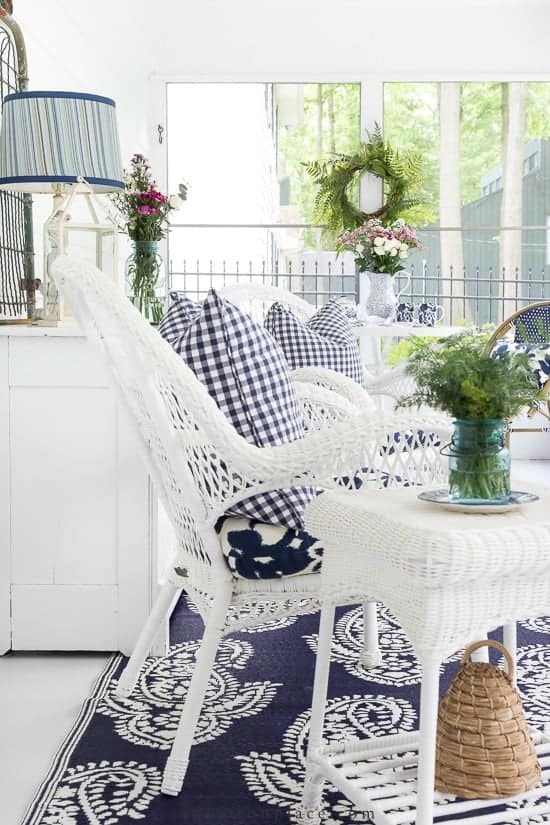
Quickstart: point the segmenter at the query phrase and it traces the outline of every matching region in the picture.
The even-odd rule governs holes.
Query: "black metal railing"
[[[339,255],[319,248],[322,228],[304,224],[196,225],[171,226],[170,237],[170,288],[182,290],[197,299],[203,298],[210,288],[220,288],[230,283],[245,282],[282,286],[317,306],[339,295],[359,303],[367,296],[362,274],[357,273],[352,254]],[[550,298],[550,265],[546,265],[546,227],[521,227],[518,232],[539,232],[540,243],[525,245],[527,260],[534,260],[535,266],[506,268],[498,265],[499,246],[494,227],[470,228],[462,230],[465,241],[464,263],[459,267],[450,264],[444,267],[440,259],[441,244],[440,233],[449,229],[420,231],[425,247],[405,262],[411,282],[400,299],[416,304],[427,302],[443,306],[445,324],[469,323],[479,326],[498,323],[516,310],[529,303]],[[256,231],[255,244],[264,247],[265,254],[252,257],[217,254],[228,240],[227,230],[234,235],[239,230]],[[199,250],[206,245],[212,252],[212,257],[198,254],[192,259],[177,252],[186,248],[186,239]],[[294,247],[290,252],[280,246],[281,231],[294,231]],[[317,233],[317,249],[295,249],[306,236],[312,246],[312,233]],[[466,242],[474,234],[485,239],[478,243],[473,252]],[[396,293],[405,285],[405,276],[397,274],[395,278]],[[203,229],[208,232],[208,243],[196,240]]]

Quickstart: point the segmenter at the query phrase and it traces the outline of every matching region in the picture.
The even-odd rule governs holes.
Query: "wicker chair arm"
[[[448,439],[451,429],[449,419],[430,411],[420,411],[416,414],[392,414],[381,417],[380,411],[364,411],[344,420],[333,422],[308,433],[304,438],[283,445],[260,448],[243,441],[241,450],[233,452],[233,466],[249,478],[254,479],[265,489],[267,483],[273,487],[302,484],[331,487],[339,484],[341,478],[360,474],[368,467],[369,474],[400,473],[403,480],[425,483],[425,474],[418,478],[412,477],[422,464],[421,453],[425,465],[430,465],[435,476],[442,473],[446,463],[439,455],[439,445]],[[425,433],[425,443],[421,446],[413,434],[419,431]],[[408,463],[414,453],[414,460],[408,470]]]
[[[378,375],[364,370],[364,384],[367,391],[371,396],[385,395],[397,400],[402,397],[413,393],[415,389],[415,382],[407,373],[407,361],[397,366],[386,370]]]
[[[348,377],[333,370],[323,367],[303,367],[293,371],[291,376],[296,385],[306,382],[320,386],[332,391],[338,394],[352,404],[357,410],[374,409],[374,405],[365,389]]]

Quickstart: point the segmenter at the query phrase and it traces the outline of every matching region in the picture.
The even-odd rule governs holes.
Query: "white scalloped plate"
[[[447,488],[437,490],[425,491],[417,495],[419,499],[426,502],[439,505],[444,509],[467,513],[491,514],[504,513],[517,509],[523,505],[539,500],[539,496],[533,493],[518,491],[511,491],[510,499],[507,503],[485,504],[469,504],[453,502],[449,501],[448,492]]]

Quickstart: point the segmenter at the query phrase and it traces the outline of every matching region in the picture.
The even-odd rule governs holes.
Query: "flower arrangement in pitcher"
[[[385,225],[378,219],[370,219],[354,230],[346,230],[339,236],[339,246],[340,250],[352,252],[360,271],[366,271],[394,275],[403,269],[403,261],[408,257],[410,249],[421,249],[422,245],[415,231],[401,220]]]

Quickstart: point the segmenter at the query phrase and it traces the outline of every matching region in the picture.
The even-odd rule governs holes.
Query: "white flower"
[[[374,246],[377,247],[382,245],[385,244],[386,239],[378,236],[379,237],[375,237],[374,242]]]
[[[170,195],[169,198],[169,205],[171,209],[179,209],[181,205],[181,200],[178,194],[174,195]]]
[[[408,247],[407,244],[403,243],[401,243],[400,246],[400,250],[406,252],[408,251]]]
[[[393,248],[392,243],[389,239],[386,239],[386,240],[383,247],[386,252],[389,252]]]
[[[391,248],[390,254],[393,258],[394,257],[398,255],[398,250],[394,248],[392,250]]]
[[[403,250],[399,251],[399,257],[400,259],[404,259],[407,258],[408,254],[408,252],[406,248],[405,250]]]
[[[386,254],[386,252],[382,247],[378,246],[373,249],[374,253],[381,256],[385,254]]]
[[[358,243],[356,246],[356,253],[357,251],[360,255],[364,250],[365,248],[363,243]]]
[[[391,249],[392,248],[399,248],[401,244],[400,243],[396,238],[390,240]]]

